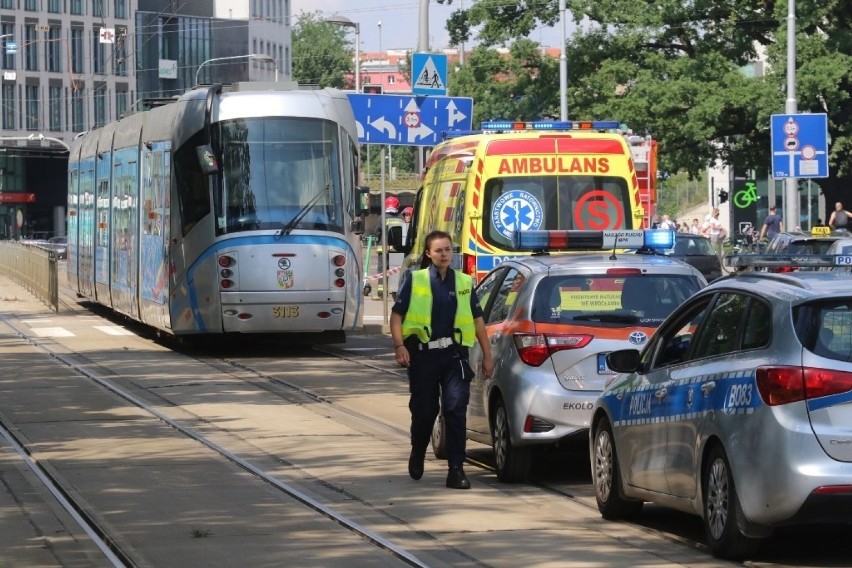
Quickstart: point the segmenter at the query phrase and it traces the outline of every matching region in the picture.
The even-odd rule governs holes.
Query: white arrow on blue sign
[[[828,149],[827,114],[784,114],[771,116],[772,175],[775,178],[825,178],[829,176],[828,165]]]
[[[347,93],[357,122],[359,143],[371,144],[433,146],[443,141],[443,132],[449,130],[472,130],[473,99],[465,97],[447,97],[404,95]]]

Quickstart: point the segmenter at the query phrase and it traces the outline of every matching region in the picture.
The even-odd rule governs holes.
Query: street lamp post
[[[267,62],[275,62],[274,58],[265,54],[243,54],[245,55],[228,56],[209,59],[202,62],[197,69],[195,77],[195,85],[199,84],[200,71],[206,64],[215,62],[247,58]],[[276,74],[277,72],[277,66],[276,68]]]
[[[325,19],[326,22],[343,27],[349,27],[354,28],[355,32],[355,92],[360,92],[360,24],[351,20],[345,16],[339,15],[333,15]]]
[[[560,65],[560,121],[567,121],[567,66],[566,43],[567,39],[566,34],[566,20],[565,16],[566,8],[566,0],[559,0],[559,13],[561,32]]]

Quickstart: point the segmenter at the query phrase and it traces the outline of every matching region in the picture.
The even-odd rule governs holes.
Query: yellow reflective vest
[[[402,333],[403,337],[414,335],[423,343],[429,342],[431,337],[432,293],[430,279],[430,270],[427,268],[411,272],[411,295],[408,310],[402,325]],[[457,306],[453,326],[456,334],[455,341],[464,346],[469,347],[473,345],[475,340],[475,325],[470,303],[470,296],[473,292],[473,282],[470,276],[454,269]]]

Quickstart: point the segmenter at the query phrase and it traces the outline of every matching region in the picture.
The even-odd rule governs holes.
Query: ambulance
[[[611,121],[577,122],[523,122],[492,121],[483,123],[480,131],[451,136],[435,147],[426,162],[421,185],[415,197],[414,216],[406,240],[400,247],[406,254],[402,269],[418,268],[425,245],[425,235],[435,230],[449,232],[458,251],[454,258],[455,266],[478,280],[504,260],[526,254],[512,251],[513,232],[523,230],[629,230],[643,228],[647,219],[628,136],[619,130],[620,123]]]

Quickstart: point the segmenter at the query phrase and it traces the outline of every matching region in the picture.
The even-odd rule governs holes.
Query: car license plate
[[[606,357],[607,353],[597,353],[597,360],[598,374],[615,374],[615,372],[611,370],[607,367],[606,361]]]
[[[299,307],[301,307],[297,305],[295,306],[272,306],[272,314],[274,318],[299,318]]]

